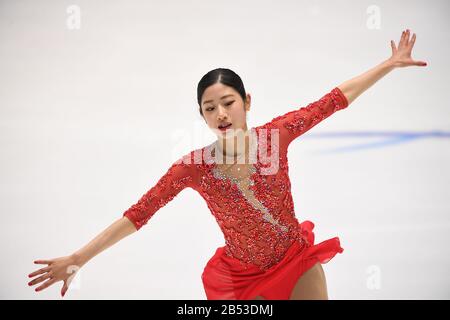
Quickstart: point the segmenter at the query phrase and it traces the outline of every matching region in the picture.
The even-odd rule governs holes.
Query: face
[[[203,112],[203,117],[208,125],[218,137],[224,137],[240,130],[247,131],[246,112],[250,110],[250,106],[251,98],[250,94],[246,94],[247,102],[244,102],[238,92],[233,88],[220,83],[216,83],[210,86],[204,91],[201,102],[202,103],[201,107]],[[224,130],[219,129],[225,124],[232,124]]]

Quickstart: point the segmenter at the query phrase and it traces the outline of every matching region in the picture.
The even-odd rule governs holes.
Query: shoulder
[[[205,146],[200,148],[192,150],[184,154],[174,161],[172,165],[175,166],[184,168],[197,169],[198,167],[202,162],[200,161],[203,157],[204,151],[207,146]]]
[[[188,183],[194,185],[199,182],[198,181],[203,163],[204,151],[205,147],[195,149],[183,154],[173,161],[168,171],[175,177],[180,178],[184,178],[191,183]]]
[[[272,119],[271,121],[267,122],[262,125],[257,126],[253,128],[257,135],[259,146],[261,143],[274,144],[281,143],[281,145],[283,141],[282,132],[282,128],[279,121],[283,116],[279,116]]]

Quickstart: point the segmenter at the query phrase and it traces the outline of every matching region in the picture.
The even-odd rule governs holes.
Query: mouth
[[[231,123],[225,123],[227,124],[222,124],[218,126],[219,130],[225,131],[227,129],[231,127]]]

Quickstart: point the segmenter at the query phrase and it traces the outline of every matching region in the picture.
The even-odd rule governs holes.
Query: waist
[[[258,245],[257,243],[251,244],[244,248],[228,243],[223,247],[225,255],[246,269],[253,268],[257,268],[263,271],[266,271],[285,259],[290,259],[293,254],[298,254],[298,252],[303,250],[310,245],[303,236],[300,236],[295,238],[283,241],[274,242],[269,244],[265,243],[265,245]]]

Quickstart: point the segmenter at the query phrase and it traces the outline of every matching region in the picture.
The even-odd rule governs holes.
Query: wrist
[[[386,66],[384,67],[389,68],[387,69],[392,70],[396,68],[397,66],[395,62],[392,58],[390,58],[386,60],[382,63]]]
[[[76,265],[81,268],[87,261],[85,257],[80,253],[79,252],[75,252],[70,256],[72,260],[74,265]]]

